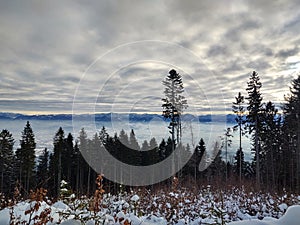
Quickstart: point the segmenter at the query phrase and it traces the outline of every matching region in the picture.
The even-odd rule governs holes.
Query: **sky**
[[[190,111],[195,113],[230,112],[232,103],[239,90],[245,95],[247,82],[252,71],[257,71],[263,85],[261,91],[265,101],[271,100],[278,105],[283,102],[283,96],[288,93],[291,80],[296,76],[300,68],[300,5],[297,0],[275,1],[231,1],[227,0],[217,1],[186,1],[172,0],[136,1],[131,0],[117,1],[104,0],[93,1],[8,1],[0,0],[0,111],[30,114],[114,112],[161,112],[161,99],[164,95],[162,81],[168,74],[169,70],[174,69],[181,74]]]

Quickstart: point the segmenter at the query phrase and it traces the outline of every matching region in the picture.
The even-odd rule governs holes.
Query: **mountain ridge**
[[[18,113],[0,112],[0,120],[59,120],[70,120],[74,119],[85,120],[90,119],[94,117],[96,121],[104,121],[121,120],[119,121],[126,120],[140,122],[148,122],[154,119],[163,119],[163,115],[146,113],[142,114],[134,113],[107,113],[85,114],[74,115],[70,114],[49,114],[29,115]],[[191,114],[184,114],[183,119],[193,120],[197,119],[201,122],[224,122],[224,115],[225,117],[227,123],[235,123],[235,114],[225,114],[227,115],[222,114],[202,115],[195,116]]]

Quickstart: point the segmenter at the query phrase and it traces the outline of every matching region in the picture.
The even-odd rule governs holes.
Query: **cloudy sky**
[[[109,1],[8,1],[0,0],[0,112],[18,112],[32,114],[86,112],[157,112],[161,110],[161,99],[163,95],[162,81],[170,69],[174,68],[182,75],[191,111],[207,113],[213,111],[230,111],[231,104],[238,92],[244,92],[250,73],[254,70],[259,73],[263,85],[262,92],[265,101],[271,100],[277,103],[283,102],[283,95],[287,93],[290,82],[300,68],[300,5],[297,0],[277,1],[197,1],[162,0],[152,1]]]

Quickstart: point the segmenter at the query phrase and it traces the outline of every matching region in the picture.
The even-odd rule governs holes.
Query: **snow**
[[[169,224],[180,225],[217,224],[221,224],[223,218],[227,225],[300,225],[300,205],[299,196],[290,195],[281,197],[268,194],[256,193],[246,193],[238,189],[234,189],[226,193],[222,192],[214,192],[207,188],[202,190],[198,193],[194,193],[186,191],[160,192],[151,197],[150,192],[141,192],[119,195],[104,195],[101,204],[102,209],[98,212],[91,212],[89,206],[92,200],[85,197],[79,199],[71,198],[58,201],[53,204],[49,204],[45,202],[39,202],[39,208],[32,214],[37,216],[47,209],[51,209],[50,215],[53,219],[52,223],[48,222],[47,225],[53,225],[61,220],[63,225],[80,224],[95,225],[95,219],[105,225],[123,225],[126,220],[132,225],[165,225]],[[33,225],[33,221],[29,222],[29,215],[25,215],[25,211],[35,208],[36,201],[27,200],[18,203],[12,207],[8,207],[0,210],[0,225],[9,225],[11,213],[21,221],[25,221],[25,224]],[[220,193],[222,193],[222,201],[220,202]]]
[[[282,217],[278,220],[278,224],[285,225],[299,225],[300,223],[300,207],[299,205],[295,205],[288,208],[287,211],[283,217]]]
[[[80,225],[82,224],[78,221],[72,219],[72,220],[65,221],[60,224],[62,225]]]
[[[270,218],[268,217],[261,221],[256,219],[256,220],[241,221],[237,222],[232,222],[227,225],[299,225],[300,223],[300,206],[298,205],[293,205],[295,206],[290,206],[287,210],[284,216],[283,216],[279,219]]]
[[[3,225],[9,224],[9,209],[6,208],[0,211],[0,224]]]
[[[283,203],[279,205],[278,208],[283,212],[285,212],[288,207],[286,203]]]
[[[138,195],[134,195],[131,197],[131,201],[136,202],[140,200],[138,199],[140,199]]]
[[[59,201],[55,203],[51,206],[55,208],[64,210],[69,209],[69,206],[62,202],[63,201]]]

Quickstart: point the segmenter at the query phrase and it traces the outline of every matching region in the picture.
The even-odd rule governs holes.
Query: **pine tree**
[[[242,127],[245,123],[244,117],[243,117],[245,112],[244,103],[244,96],[242,96],[241,92],[239,92],[237,97],[235,97],[236,101],[234,102],[233,103],[232,109],[233,111],[236,115],[235,121],[237,122],[237,125],[233,127],[234,131],[237,129],[239,130],[239,149],[237,150],[236,157],[240,157],[239,158],[235,158],[236,162],[236,167],[237,165],[239,176],[240,182],[241,184],[243,166],[244,158],[243,160],[244,154],[242,148],[242,132],[243,128]]]
[[[159,148],[159,153],[160,161],[164,160],[166,157],[166,143],[164,139],[162,139],[162,140],[158,148]]]
[[[253,142],[254,140],[255,158],[254,158],[256,177],[256,183],[258,190],[260,187],[260,148],[259,138],[260,132],[261,115],[262,109],[262,99],[260,91],[260,89],[262,86],[261,82],[257,72],[253,71],[254,72],[250,75],[249,82],[247,82],[248,87],[246,89],[248,93],[248,97],[246,99],[248,100],[248,104],[247,108],[248,112],[247,119],[247,127],[251,135],[254,131],[254,135]]]
[[[182,130],[181,129],[181,117],[184,109],[188,107],[186,98],[181,94],[185,91],[184,90],[183,84],[181,76],[173,69],[169,71],[169,74],[163,82],[163,84],[165,87],[164,93],[166,97],[162,99],[163,103],[162,105],[163,109],[163,116],[171,120],[169,127],[170,128],[170,132],[172,136],[172,140],[175,145],[175,141],[180,142],[181,134]],[[173,144],[173,152],[175,148]],[[177,137],[175,140],[175,134]],[[175,133],[175,129],[176,131],[176,135]]]
[[[119,134],[119,136],[115,136],[115,148],[117,152],[116,153],[116,158],[122,161],[123,162],[127,163],[129,162],[128,157],[128,151],[129,141],[127,133],[122,129]]]
[[[133,129],[132,129],[130,133],[129,140],[129,145],[131,149],[139,151],[140,149],[140,147],[138,143]]]
[[[212,160],[211,163],[207,169],[206,174],[208,182],[210,183],[213,181],[218,181],[222,180],[225,176],[225,170],[226,164],[222,159],[222,153],[221,148],[218,142],[216,142],[213,149],[211,160]]]
[[[151,138],[150,142],[149,143],[149,148],[151,152],[151,165],[155,164],[160,161],[160,158],[158,145],[155,138]]]
[[[9,195],[11,193],[13,181],[13,166],[12,168],[13,163],[13,159],[14,155],[13,150],[14,140],[11,133],[7,130],[5,129],[1,131],[0,136],[0,172],[1,176],[0,191],[1,192]]]
[[[241,148],[236,151],[236,155],[234,157],[234,169],[235,173],[239,175],[239,178],[241,184],[241,181],[245,174],[246,167],[246,163],[244,157],[244,153]]]
[[[96,132],[93,137],[93,139],[88,141],[88,152],[89,162],[88,169],[87,174],[88,172],[87,179],[87,185],[88,183],[87,190],[87,195],[94,192],[95,188],[94,182],[96,180],[97,174],[93,169],[91,166],[94,165],[103,163],[102,158],[99,154],[100,152],[100,148],[102,145],[98,134]]]
[[[81,177],[80,178],[81,172],[81,167],[82,167],[81,163],[83,159],[82,158],[81,151],[80,153],[79,147],[78,140],[75,140],[74,151],[74,160],[73,169],[75,173],[73,174],[76,174],[75,179],[75,189],[77,194],[81,193],[80,187],[81,185],[80,181]]]
[[[226,168],[225,172],[226,174],[226,182],[228,178],[228,172],[229,168],[228,168],[230,164],[229,165],[228,158],[228,147],[230,147],[232,143],[231,137],[232,139],[233,135],[231,134],[232,130],[231,128],[227,128],[225,131],[224,136],[222,138],[222,144],[221,149],[225,148],[225,158]]]
[[[166,149],[165,147],[164,157],[166,158],[170,156],[172,154],[173,150],[176,146],[176,145],[173,140],[169,137],[166,143]]]
[[[106,151],[110,153],[112,152],[111,147],[112,149],[112,143],[109,142],[112,142],[112,139],[108,134],[104,126],[103,126],[99,133],[99,146],[100,144],[99,150],[104,151]],[[110,161],[109,157],[108,159],[104,158],[103,154],[98,156],[101,158],[102,167],[105,167]]]
[[[147,140],[145,140],[142,144],[141,150],[142,156],[142,165],[144,166],[151,165],[150,159],[151,160],[149,155],[148,153],[149,149],[149,145]]]
[[[193,175],[195,182],[199,177],[200,172],[199,170],[199,166],[203,156],[206,150],[205,142],[204,142],[203,138],[201,138],[197,146],[196,146],[194,151],[187,164],[187,169],[189,174],[192,175]]]
[[[42,187],[48,190],[49,169],[48,171],[49,163],[49,152],[46,147],[38,158],[37,173],[37,183],[38,187]]]
[[[80,151],[79,164],[79,189],[81,193],[87,193],[87,188],[89,188],[85,185],[88,184],[87,180],[89,179],[88,176],[88,175],[90,171],[90,167],[82,155],[88,155],[89,153],[89,142],[87,136],[87,134],[84,128],[82,128],[79,134],[78,141],[78,146]]]
[[[29,121],[27,121],[26,125],[24,128],[20,142],[20,148],[17,149],[16,154],[16,158],[19,176],[19,180],[21,185],[28,194],[30,192],[29,191],[33,185],[33,181],[35,162],[35,147],[36,149],[35,137]]]
[[[65,142],[64,147],[62,153],[62,176],[69,184],[73,184],[72,179],[72,167],[73,161],[75,156],[73,155],[75,154],[74,149],[73,137],[71,133],[69,133],[67,137],[64,141]]]
[[[262,116],[261,135],[260,133],[261,139],[261,163],[262,179],[265,185],[271,188],[276,188],[278,184],[277,180],[279,175],[278,168],[276,165],[279,160],[280,150],[282,141],[281,139],[282,133],[281,135],[282,118],[278,115],[278,111],[273,103],[270,100],[265,106],[263,110]]]
[[[300,74],[298,77],[292,80],[290,90],[290,94],[284,97],[286,102],[283,107],[284,117],[284,131],[287,141],[286,140],[287,145],[287,149],[286,154],[288,154],[291,159],[295,159],[290,164],[290,168],[295,170],[295,176],[291,175],[293,171],[289,171],[291,178],[289,178],[299,192],[300,190]]]
[[[53,189],[53,195],[57,197],[59,196],[60,190],[60,185],[62,178],[62,155],[65,150],[65,140],[64,131],[61,126],[56,133],[53,139],[53,145],[54,147],[53,152],[50,157],[50,164],[49,171],[51,175],[51,179],[50,184]]]
[[[159,162],[160,162],[160,153],[157,142],[155,138],[151,138],[150,142],[149,143],[149,152],[148,150],[150,159],[150,164],[148,165],[153,165]],[[155,169],[153,167],[153,171],[152,174],[149,175],[152,177],[152,181],[154,181],[155,171],[154,173]]]

